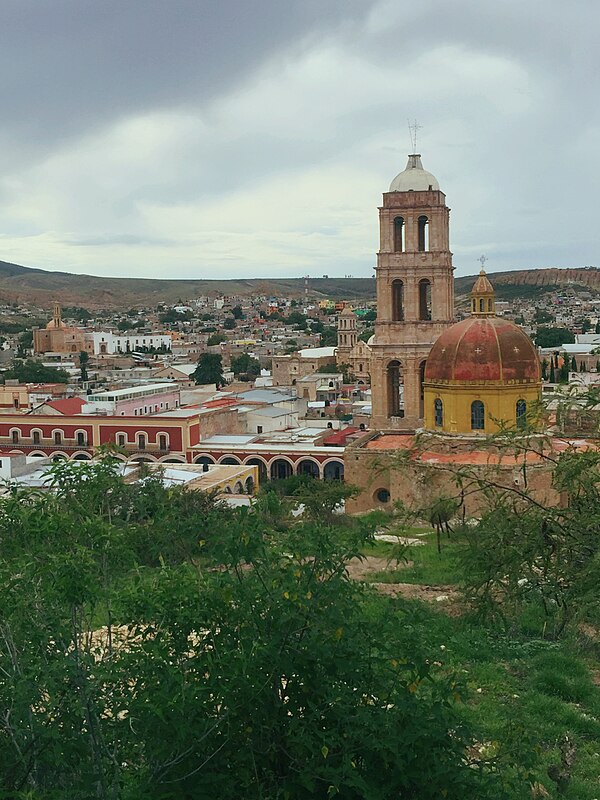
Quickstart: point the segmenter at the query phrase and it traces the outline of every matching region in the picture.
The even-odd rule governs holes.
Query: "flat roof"
[[[145,384],[138,387],[132,387],[92,394],[87,397],[87,402],[97,402],[117,400],[133,396],[143,396],[160,393],[169,390],[176,391],[179,386],[175,383],[166,383]]]

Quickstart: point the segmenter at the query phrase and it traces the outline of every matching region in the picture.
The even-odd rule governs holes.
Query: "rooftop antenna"
[[[418,124],[416,119],[411,123],[410,119],[407,120],[411,142],[412,150],[412,154],[417,154],[417,136],[418,130],[422,128],[422,126]]]
[[[487,261],[488,260],[486,256],[482,254],[478,260],[481,264],[481,271],[485,271],[485,264]]]

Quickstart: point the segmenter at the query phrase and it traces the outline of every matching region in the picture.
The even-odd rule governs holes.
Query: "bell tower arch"
[[[389,191],[383,194],[383,205],[379,208],[380,240],[376,271],[377,295],[377,318],[372,349],[371,373],[372,381],[372,423],[374,428],[415,429],[423,424],[423,383],[424,365],[432,345],[443,330],[454,322],[454,293],[452,255],[449,248],[449,209],[435,176],[424,170],[419,153],[409,155],[406,169],[392,181]]]

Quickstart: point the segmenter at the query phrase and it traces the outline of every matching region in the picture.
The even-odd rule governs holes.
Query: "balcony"
[[[73,440],[65,440],[60,444],[56,444],[53,439],[46,438],[42,438],[39,443],[33,443],[28,439],[15,442],[9,437],[0,437],[0,447],[2,450],[13,449],[17,449],[25,451],[43,449],[41,450],[58,449],[64,451],[90,450],[92,448],[87,441],[83,444],[74,443]]]

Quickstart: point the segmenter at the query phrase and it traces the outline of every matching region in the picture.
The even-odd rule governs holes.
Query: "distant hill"
[[[66,306],[80,306],[92,309],[105,308],[127,308],[190,300],[202,295],[212,296],[225,295],[276,295],[299,299],[304,295],[304,278],[208,280],[182,280],[100,277],[42,270],[0,261],[0,301],[27,303],[49,308],[57,298]],[[547,290],[564,286],[574,285],[600,291],[600,270],[593,268],[568,269],[551,268],[489,274],[500,296],[530,296],[541,288]],[[311,298],[332,298],[352,300],[371,300],[375,298],[375,280],[371,278],[314,278],[308,283]],[[455,286],[457,295],[464,294],[470,290],[476,275],[456,278]]]

